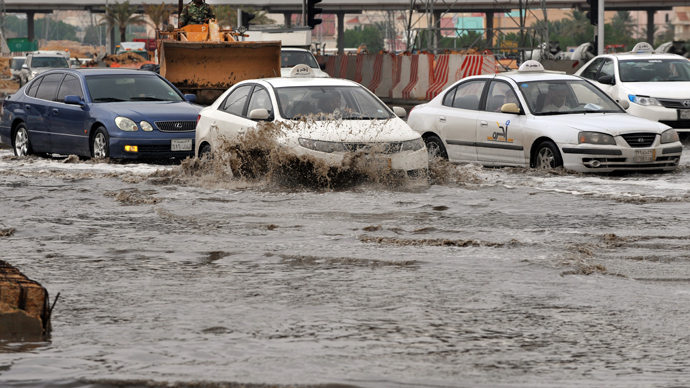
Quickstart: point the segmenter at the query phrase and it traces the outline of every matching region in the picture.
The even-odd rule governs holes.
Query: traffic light
[[[590,8],[586,15],[592,25],[598,25],[598,0],[587,0],[587,2],[590,6]]]
[[[246,28],[244,29],[248,29],[250,24],[250,21],[255,18],[256,15],[251,13],[246,12],[239,9],[238,11],[240,18],[239,16],[240,22],[240,26]]]
[[[307,24],[312,30],[316,26],[322,23],[322,19],[318,18],[315,18],[315,16],[322,13],[322,8],[315,8],[316,4],[321,2],[323,0],[307,0],[307,8],[306,12],[307,16]]]

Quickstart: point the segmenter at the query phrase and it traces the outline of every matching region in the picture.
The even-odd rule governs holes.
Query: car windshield
[[[276,88],[281,116],[287,119],[298,119],[305,116],[313,117],[317,120],[326,120],[335,115],[349,120],[388,119],[394,117],[390,110],[376,98],[363,88],[356,86],[307,86],[302,87],[288,87]]]
[[[295,66],[299,64],[305,64],[313,68],[319,68],[318,64],[315,60],[312,54],[308,52],[298,51],[281,51],[281,68],[290,68]]]
[[[87,76],[86,81],[87,87],[93,101],[97,103],[102,102],[147,101],[165,101],[176,102],[183,101],[183,99],[176,90],[156,75],[130,75],[114,74],[110,75]]]
[[[13,58],[11,64],[11,69],[14,70],[21,70],[22,66],[25,62],[25,58]]]
[[[550,115],[575,114],[591,112],[606,113],[619,113],[624,112],[612,99],[585,80],[551,80],[545,81],[523,82],[519,83],[521,91],[532,113],[536,115]]]
[[[31,67],[36,68],[68,68],[69,66],[67,60],[63,57],[33,57],[31,63]]]
[[[669,59],[619,60],[619,71],[621,82],[669,82],[690,81],[690,60],[680,59]]]

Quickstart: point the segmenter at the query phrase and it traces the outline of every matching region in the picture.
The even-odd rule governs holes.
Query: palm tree
[[[150,25],[156,29],[160,29],[164,28],[168,21],[170,16],[174,10],[173,6],[170,4],[166,4],[162,2],[161,4],[149,4],[143,3],[144,11],[150,20]]]
[[[137,6],[130,6],[129,0],[127,0],[122,3],[115,2],[115,3],[107,6],[104,15],[101,20],[101,25],[105,24],[113,28],[116,26],[119,28],[120,36],[120,41],[122,42],[126,41],[125,35],[127,26],[132,25],[138,25],[145,24],[146,20],[142,15],[136,14]]]
[[[588,31],[590,23],[583,12],[573,10],[566,16],[570,17],[567,19],[563,19],[564,24],[563,31],[564,35],[568,35],[572,36],[586,34]]]
[[[623,36],[631,37],[635,31],[635,23],[629,11],[617,11],[612,20],[612,27],[616,34]]]

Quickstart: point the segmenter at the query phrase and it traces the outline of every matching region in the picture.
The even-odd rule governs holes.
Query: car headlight
[[[661,134],[661,142],[662,144],[675,142],[679,141],[679,136],[677,132],[673,129],[668,129]]]
[[[139,123],[143,131],[147,131],[148,132],[153,131],[153,128],[151,124],[146,121],[142,121]]]
[[[646,96],[642,96],[634,95],[630,94],[628,97],[631,102],[644,106],[662,106],[662,104],[655,98]]]
[[[590,144],[617,145],[613,136],[607,134],[596,132],[580,132],[578,135],[578,142],[581,144],[585,143]]]
[[[404,151],[416,151],[424,148],[425,144],[422,138],[401,142],[401,152]]]
[[[348,150],[342,142],[333,142],[316,140],[304,138],[299,138],[298,140],[300,145],[303,147],[314,150],[327,153],[338,152],[344,152]]]
[[[132,120],[128,118],[124,117],[117,117],[115,120],[117,127],[123,131],[137,131],[138,127],[136,123]]]
[[[31,76],[34,77],[38,74],[36,71],[31,71]]]

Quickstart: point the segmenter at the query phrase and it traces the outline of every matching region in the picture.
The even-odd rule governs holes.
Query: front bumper
[[[406,151],[394,153],[383,153],[361,154],[362,159],[365,163],[369,163],[379,168],[394,171],[414,172],[428,169],[428,154],[426,148],[415,151]],[[298,157],[305,156],[317,159],[325,162],[328,166],[336,168],[348,168],[353,156],[356,158],[358,155],[354,153],[335,152],[331,153],[321,152],[299,146],[295,146],[293,151]]]
[[[635,116],[662,123],[671,127],[680,133],[690,133],[690,119],[682,119],[680,116],[681,114],[679,109],[663,107],[664,106],[642,106],[634,103],[630,103],[630,107],[628,108],[627,112]]]
[[[192,137],[192,146],[190,150],[182,151],[172,151],[171,146],[173,138],[142,139],[144,138],[118,138],[110,137],[110,157],[121,159],[151,159],[176,158],[183,159],[187,157],[194,157],[194,138]],[[137,146],[138,152],[131,152],[125,151],[125,146]]]
[[[561,146],[561,153],[563,160],[564,168],[580,172],[593,173],[603,173],[619,171],[672,171],[678,168],[683,147],[680,142],[643,148],[634,148],[595,146],[590,144],[570,145]],[[636,161],[636,151],[651,151],[652,156],[651,160]]]

